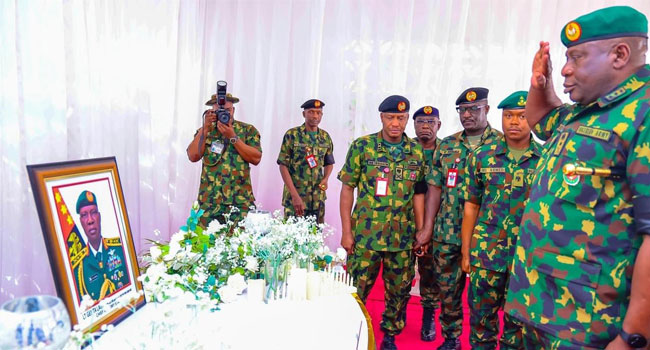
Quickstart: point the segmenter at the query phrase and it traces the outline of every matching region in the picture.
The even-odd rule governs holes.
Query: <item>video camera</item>
[[[224,124],[228,124],[231,118],[230,112],[224,108],[226,103],[226,99],[227,81],[217,81],[217,103],[219,107],[216,111],[217,119],[220,122]]]

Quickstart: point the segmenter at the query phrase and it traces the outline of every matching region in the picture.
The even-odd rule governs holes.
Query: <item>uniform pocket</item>
[[[555,332],[561,330],[554,328],[566,323],[562,320],[577,320],[571,326],[573,332],[583,333],[590,327],[596,291],[601,270],[601,265],[593,262],[581,262],[570,256],[561,255],[540,249],[536,249],[533,254],[531,267],[527,272],[527,277],[531,285],[537,285],[536,290],[541,291],[540,295],[535,296],[529,295],[529,309],[532,320],[546,328],[545,323],[555,327],[547,329]]]
[[[555,170],[550,176],[548,187],[550,192],[557,198],[589,208],[594,208],[600,198],[604,182],[602,177],[590,175],[582,175],[577,178],[566,177],[563,172],[563,167],[567,164],[574,164],[581,167],[602,167],[592,162],[587,162],[567,157],[557,157],[558,164],[555,166]]]

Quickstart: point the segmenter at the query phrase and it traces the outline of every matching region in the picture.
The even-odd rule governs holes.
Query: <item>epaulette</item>
[[[104,241],[105,246],[121,246],[121,241],[119,237],[116,237],[112,238],[103,238],[103,243]]]

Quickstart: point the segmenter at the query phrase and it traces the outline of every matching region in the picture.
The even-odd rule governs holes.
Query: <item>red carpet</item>
[[[439,308],[436,312],[436,329],[437,337],[434,342],[424,342],[420,340],[420,332],[422,312],[422,308],[420,302],[420,297],[412,295],[407,307],[407,324],[401,334],[396,337],[396,344],[399,350],[420,349],[436,349],[443,343],[442,333],[438,319],[439,317]],[[366,307],[371,317],[374,331],[377,348],[379,349],[383,337],[383,333],[379,326],[384,308],[384,284],[380,274],[366,302]],[[461,336],[463,350],[470,350],[469,341],[469,311],[467,301],[467,287],[463,294],[463,332]],[[500,320],[503,312],[499,311]]]

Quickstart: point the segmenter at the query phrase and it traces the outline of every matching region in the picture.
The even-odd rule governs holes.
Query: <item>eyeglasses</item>
[[[467,111],[468,111],[472,114],[477,114],[479,111],[481,109],[487,106],[488,105],[481,105],[481,106],[461,107],[456,107],[456,109],[459,114],[463,114]]]
[[[417,118],[415,122],[416,125],[422,125],[427,124],[431,125],[440,124],[440,120],[432,119],[425,119]]]

